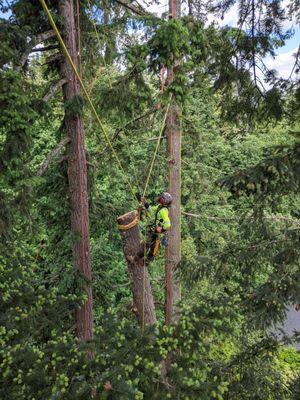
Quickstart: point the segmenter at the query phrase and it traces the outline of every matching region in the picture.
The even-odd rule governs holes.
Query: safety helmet
[[[165,206],[167,206],[171,205],[173,199],[172,198],[171,194],[167,192],[164,192],[159,195],[158,196],[157,201],[161,204]]]

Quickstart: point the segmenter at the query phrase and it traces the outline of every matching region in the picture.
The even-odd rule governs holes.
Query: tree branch
[[[67,83],[67,79],[65,78],[64,78],[57,81],[53,84],[52,84],[47,92],[43,97],[43,101],[46,102],[47,102],[56,94],[58,90],[60,90],[62,86],[66,83]]]
[[[42,176],[45,172],[55,157],[59,154],[61,150],[70,140],[70,138],[68,137],[63,138],[61,141],[49,154],[43,162],[40,167],[37,173],[37,176]]]
[[[157,141],[158,140],[167,138],[167,136],[164,136],[160,137],[153,137],[146,140],[148,141]]]
[[[181,214],[185,215],[190,217],[197,218],[212,220],[232,221],[235,220],[237,221],[238,219],[237,217],[233,217],[229,218],[230,217],[225,217],[207,216],[198,214],[190,213],[181,210]],[[280,216],[274,215],[270,215],[268,216],[264,216],[264,220],[265,219],[273,221],[286,221],[297,224],[299,225],[300,223],[299,219],[290,217]],[[254,219],[254,216],[249,218]]]
[[[113,136],[111,140],[112,143],[116,140],[122,131],[132,124],[146,117],[151,114],[156,112],[157,110],[158,109],[154,108],[141,115],[134,119],[130,121],[122,127],[120,128],[116,128],[116,129]],[[101,156],[106,153],[109,149],[109,146],[106,146],[102,152],[100,153],[100,157]]]
[[[20,72],[25,64],[28,58],[30,53],[31,53],[33,48],[39,44],[55,36],[54,30],[50,30],[42,33],[32,38],[33,39],[29,42],[28,46],[22,56],[21,55],[20,63],[21,64],[16,67],[16,71]]]
[[[57,61],[61,60],[62,56],[61,52],[57,52],[47,57],[44,65],[47,64]]]
[[[300,51],[300,46],[299,46],[295,57],[296,59],[292,69],[288,78],[288,82],[290,80],[298,63],[299,63]]]
[[[255,85],[259,90],[257,83],[256,67],[255,52],[255,5],[254,0],[252,0],[251,2],[252,8],[251,25],[251,29],[252,47],[252,61],[253,73]]]
[[[197,218],[199,218],[211,220],[215,220],[230,221],[236,219],[234,218],[222,217],[208,216],[196,214],[186,212],[182,211],[181,214],[192,217]]]
[[[59,45],[49,45],[49,46],[34,48],[31,50],[31,53],[36,52],[41,52],[57,49],[59,49]]]
[[[136,5],[132,4],[133,3],[129,0],[116,0],[117,3],[129,10],[135,14],[141,16],[151,16],[155,17],[155,15],[145,10],[140,4]]]

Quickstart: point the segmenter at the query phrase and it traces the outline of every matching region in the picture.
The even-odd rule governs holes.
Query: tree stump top
[[[132,211],[131,211],[117,218],[117,223],[118,221],[119,226],[125,226],[130,224],[134,222],[138,218],[138,214],[136,210]]]

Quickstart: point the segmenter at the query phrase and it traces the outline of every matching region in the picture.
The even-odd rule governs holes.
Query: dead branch
[[[145,10],[140,4],[136,5],[132,4],[133,3],[129,0],[116,0],[117,3],[129,10],[135,14],[141,16],[154,16],[153,14]]]
[[[121,132],[125,130],[127,127],[136,122],[137,122],[142,119],[153,113],[154,113],[158,110],[155,108],[154,108],[141,115],[134,119],[130,121],[122,127],[120,128],[116,128],[116,129],[111,140],[112,143],[117,139]],[[102,152],[98,155],[100,156],[104,155],[109,149],[109,146],[106,146]]]
[[[61,79],[52,84],[47,92],[43,97],[43,101],[46,102],[48,102],[61,88],[66,82],[67,84],[67,80],[68,79],[64,78],[62,79]]]
[[[70,140],[70,138],[68,136],[61,140],[61,141],[49,154],[43,162],[40,167],[37,173],[37,176],[42,176],[49,166],[55,157],[59,154],[61,150]]]
[[[36,52],[43,52],[51,50],[59,49],[59,45],[48,45],[50,46],[41,47],[33,48],[31,51],[31,53]]]
[[[162,136],[161,138],[157,137],[153,137],[146,140],[150,141],[155,141],[160,139],[164,139],[168,137],[166,136]]]
[[[58,161],[59,164],[65,161],[68,161],[68,157],[69,156],[65,155],[61,157],[60,158]]]
[[[16,71],[20,72],[25,64],[30,54],[34,48],[34,47],[43,42],[55,36],[54,30],[50,30],[42,33],[32,38],[27,47],[20,60],[20,64],[16,67]]]
[[[58,53],[55,53],[47,57],[46,60],[45,64],[47,64],[52,63],[52,62],[61,60],[62,56],[61,52],[56,52]]]

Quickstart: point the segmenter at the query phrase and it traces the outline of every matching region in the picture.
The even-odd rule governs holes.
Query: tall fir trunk
[[[167,158],[169,165],[168,179],[169,185],[168,191],[172,194],[173,200],[170,212],[170,216],[172,225],[168,235],[168,242],[166,256],[166,263],[165,267],[166,273],[166,314],[165,318],[167,324],[178,321],[179,315],[179,309],[177,304],[180,299],[180,283],[178,270],[181,257],[181,231],[180,227],[181,207],[181,132],[180,121],[181,113],[180,108],[173,96],[173,101],[169,111],[166,124],[167,140]],[[169,0],[169,10],[171,18],[179,18],[181,14],[181,0]],[[173,61],[173,67],[169,68],[168,73],[168,83],[172,84],[176,70],[176,66],[178,62],[175,58]]]
[[[62,57],[61,65],[60,69],[61,77],[66,79],[67,83],[63,87],[64,103],[68,104],[67,111],[64,118],[66,133],[70,140],[67,146],[68,174],[69,191],[71,215],[71,228],[73,239],[73,261],[74,267],[82,281],[82,286],[87,295],[87,299],[81,307],[76,310],[76,330],[78,338],[82,340],[89,340],[93,338],[93,301],[91,284],[92,280],[90,248],[89,217],[89,201],[87,183],[87,172],[86,157],[84,141],[84,128],[82,119],[77,111],[71,111],[72,103],[80,93],[80,86],[71,67],[65,57]],[[59,14],[62,21],[61,35],[75,64],[77,59],[77,54],[75,34],[75,24],[74,17],[73,0],[60,0],[58,4]]]

